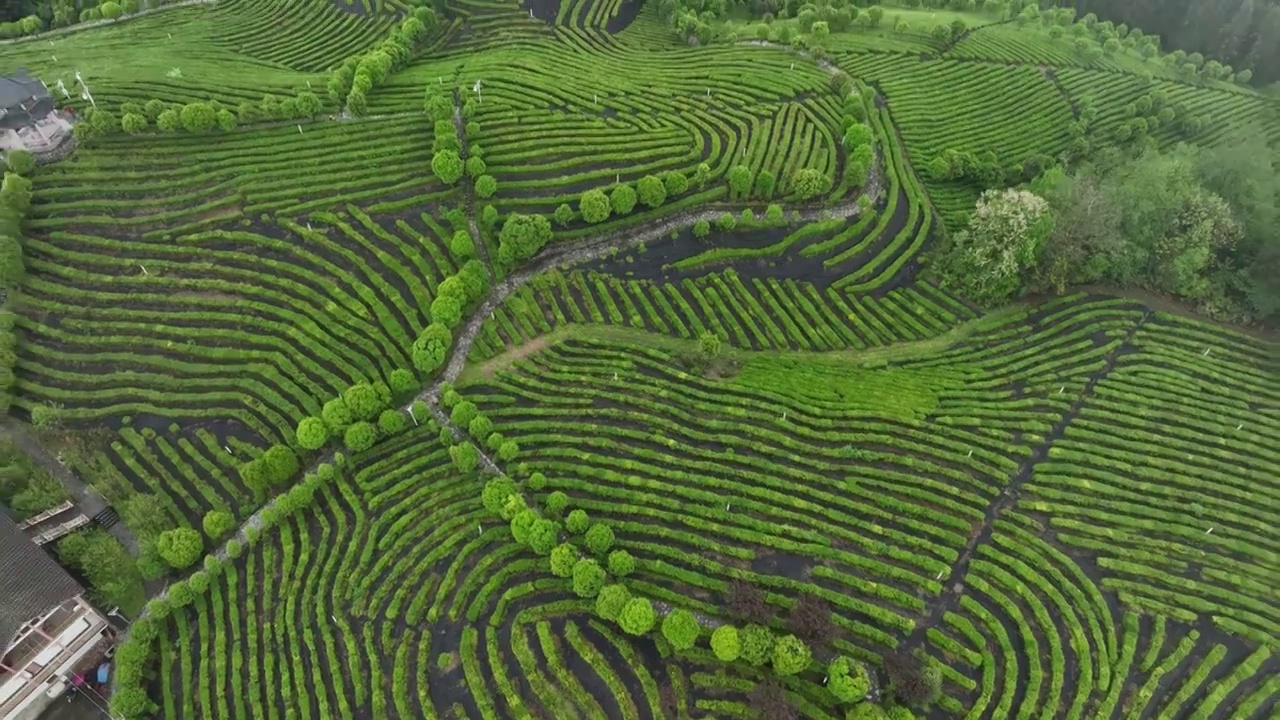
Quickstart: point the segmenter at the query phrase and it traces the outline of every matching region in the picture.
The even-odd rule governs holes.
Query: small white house
[[[43,82],[28,75],[25,70],[19,69],[14,75],[0,77],[0,151],[24,149],[38,155],[42,155],[54,151],[71,136],[72,124],[57,112],[51,95]]]

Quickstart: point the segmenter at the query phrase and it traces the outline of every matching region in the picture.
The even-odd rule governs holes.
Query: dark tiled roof
[[[49,97],[49,93],[40,81],[29,76],[25,70],[19,69],[11,76],[0,76],[0,108],[11,108],[33,97],[40,99]]]
[[[82,593],[81,586],[40,547],[36,545],[17,527],[4,508],[0,507],[0,650],[8,646],[24,624],[56,606]]]

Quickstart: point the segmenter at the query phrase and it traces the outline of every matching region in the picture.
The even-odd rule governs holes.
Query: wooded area
[[[1074,0],[1079,16],[1092,11],[1102,19],[1142,28],[1147,34],[1160,34],[1165,50],[1182,49],[1188,52],[1198,52],[1239,69],[1253,68],[1255,83],[1264,84],[1280,80],[1280,4],[1270,0]]]

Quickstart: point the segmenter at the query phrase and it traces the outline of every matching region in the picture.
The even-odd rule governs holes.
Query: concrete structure
[[[0,644],[4,649],[0,662],[0,720],[26,720],[34,717],[67,689],[69,676],[94,666],[108,647],[112,633],[108,621],[82,598],[83,589],[69,574],[15,524],[4,509],[0,507]]]
[[[13,75],[0,78],[0,150],[5,152],[16,149],[24,149],[40,157],[55,153],[72,135],[72,124],[56,110],[53,99],[48,90],[40,80],[31,77],[21,68]]]

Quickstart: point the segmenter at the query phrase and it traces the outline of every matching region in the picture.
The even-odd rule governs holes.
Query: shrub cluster
[[[413,56],[422,40],[434,33],[438,25],[435,13],[429,8],[415,8],[384,41],[364,54],[350,57],[334,71],[327,86],[329,96],[336,102],[345,102],[346,108],[354,115],[361,116],[367,113],[367,93],[385,81],[390,74],[403,67]]]

